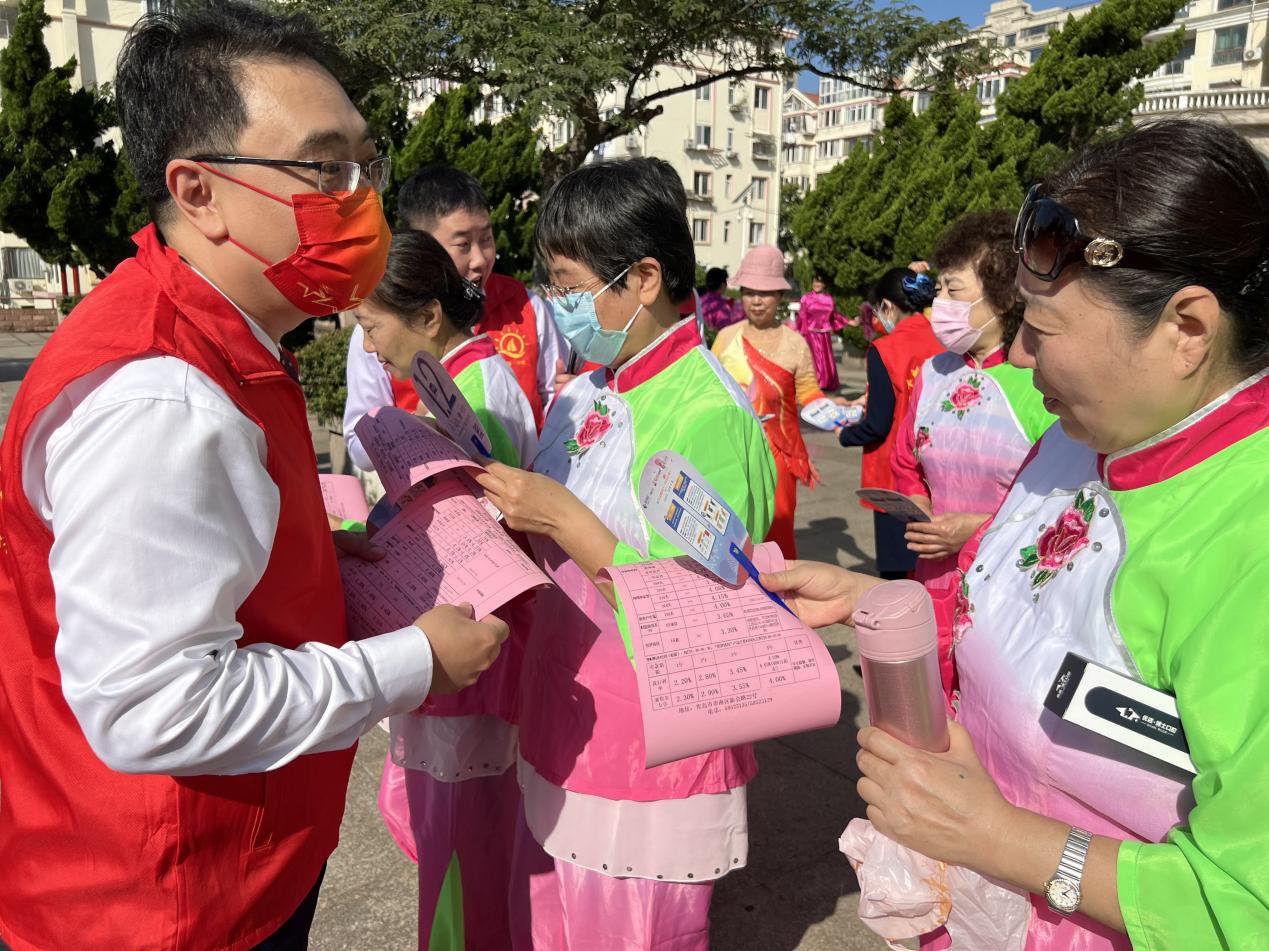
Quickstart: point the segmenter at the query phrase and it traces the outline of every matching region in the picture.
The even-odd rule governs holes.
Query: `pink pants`
[[[553,858],[540,848],[520,813],[512,871],[512,880],[529,884],[512,906],[512,931],[515,951],[709,951],[709,910],[714,883],[686,884],[635,878],[616,878]]]

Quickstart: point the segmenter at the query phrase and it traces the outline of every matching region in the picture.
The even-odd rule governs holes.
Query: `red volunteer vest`
[[[53,648],[58,628],[48,558],[53,537],[31,508],[22,486],[22,447],[32,421],[69,383],[111,361],[150,354],[174,355],[205,372],[266,435],[269,473],[281,493],[279,522],[266,573],[236,615],[244,630],[238,644],[271,643],[290,648],[313,640],[336,646],[346,641],[342,590],[324,513],[302,392],[220,293],[189,269],[149,226],[137,235],[138,255],[120,265],[72,314],[36,358],[16,398],[0,449],[0,654],[0,926],[0,936],[17,951],[64,949],[247,949],[277,929],[297,908],[336,845],[354,749],[304,756],[277,770],[249,775],[184,777],[119,774],[94,755],[62,694]],[[154,456],[137,465],[163,465],[161,446]]]
[[[905,418],[914,384],[924,361],[945,350],[934,335],[929,322],[923,315],[912,315],[900,321],[893,332],[877,339],[873,343],[889,375],[895,394],[895,407],[892,425],[889,433],[885,439],[864,449],[862,461],[861,486],[865,488],[895,489],[890,463],[892,448]]]
[[[536,426],[540,431],[543,420],[543,409],[539,392],[538,370],[539,348],[536,317],[527,289],[516,279],[492,272],[486,280],[484,290],[486,295],[482,317],[474,329],[478,333],[488,334],[498,352],[511,367],[532,408]]]

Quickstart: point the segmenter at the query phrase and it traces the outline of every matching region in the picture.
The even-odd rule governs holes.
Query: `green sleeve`
[[[1265,610],[1265,593],[1269,588],[1269,556],[1259,555],[1236,567],[1208,559],[1171,578],[1174,600],[1161,619],[1164,633],[1157,654],[1142,667],[1157,665],[1157,680],[1175,694],[1197,773],[1192,785],[1195,804],[1186,825],[1175,827],[1163,844],[1124,843],[1119,850],[1117,873],[1120,906],[1135,949],[1269,948],[1269,754],[1269,623]],[[1178,613],[1184,633],[1173,646],[1168,629]]]
[[[996,382],[1008,400],[1018,424],[1028,441],[1034,444],[1057,419],[1043,407],[1043,395],[1034,387],[1031,370],[1018,368],[1006,363],[991,368],[986,371]]]
[[[636,488],[643,466],[655,451],[668,448],[678,452],[690,461],[740,517],[752,539],[760,543],[765,537],[772,522],[776,476],[774,460],[760,424],[743,408],[733,405],[698,417],[676,434],[675,445],[641,448],[636,457],[636,465],[631,477]],[[613,563],[618,566],[683,555],[683,551],[666,540],[645,520],[649,541],[649,553],[646,558],[629,545],[618,542]],[[633,665],[634,655],[624,607],[619,603],[616,611],[618,627]]]

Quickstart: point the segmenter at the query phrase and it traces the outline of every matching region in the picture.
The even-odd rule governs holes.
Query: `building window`
[[[1043,51],[1043,47],[1036,47],[1029,50],[1029,62],[1033,64],[1038,60]]]
[[[749,227],[749,242],[750,246],[757,245],[765,244],[765,224],[760,222],[750,222]]]
[[[1213,66],[1226,65],[1241,62],[1246,43],[1247,31],[1247,24],[1223,28],[1215,30],[1215,44],[1212,62]]]
[[[767,110],[769,106],[770,91],[769,87],[758,85],[754,87],[754,110]]]
[[[734,128],[729,127],[727,130],[726,145],[727,149],[730,150],[734,149]]]
[[[1040,24],[1025,28],[1021,32],[1022,39],[1031,39],[1045,35],[1052,29],[1056,27],[1056,24]]]
[[[697,195],[708,198],[711,194],[712,184],[712,173],[698,171],[694,173],[693,182],[693,192]]]
[[[709,243],[710,237],[710,219],[707,217],[693,217],[692,222],[693,239],[697,243]]]
[[[703,148],[710,148],[712,144],[712,127],[707,124],[697,124],[695,127],[695,142],[698,147]]]
[[[724,184],[724,197],[730,198],[731,196],[733,176],[730,174],[726,174]]]
[[[1161,67],[1159,75],[1177,75],[1185,72],[1189,61],[1195,54],[1195,38],[1191,37],[1185,40],[1177,58]]]
[[[1238,7],[1248,6],[1252,0],[1217,0],[1216,11],[1218,12]]]
[[[752,179],[753,187],[753,195],[755,199],[761,201],[766,199],[767,195],[767,188],[768,180],[764,177],[756,177]]]
[[[697,88],[696,91],[696,100],[707,102],[711,101],[712,93],[711,94],[712,85],[705,85]],[[706,77],[698,77],[702,79]]]
[[[728,243],[730,238],[730,220],[724,220],[723,225],[722,239],[724,243]]]
[[[1012,33],[1005,36],[1004,41],[1004,46],[1007,48],[1012,48],[1016,45],[1017,37],[1016,33]]]

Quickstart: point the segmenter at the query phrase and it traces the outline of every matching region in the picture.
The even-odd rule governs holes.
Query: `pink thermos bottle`
[[[950,743],[937,656],[937,629],[932,602],[922,583],[900,579],[876,586],[861,596],[851,620],[856,632],[870,722],[911,746],[935,752],[947,751]]]

